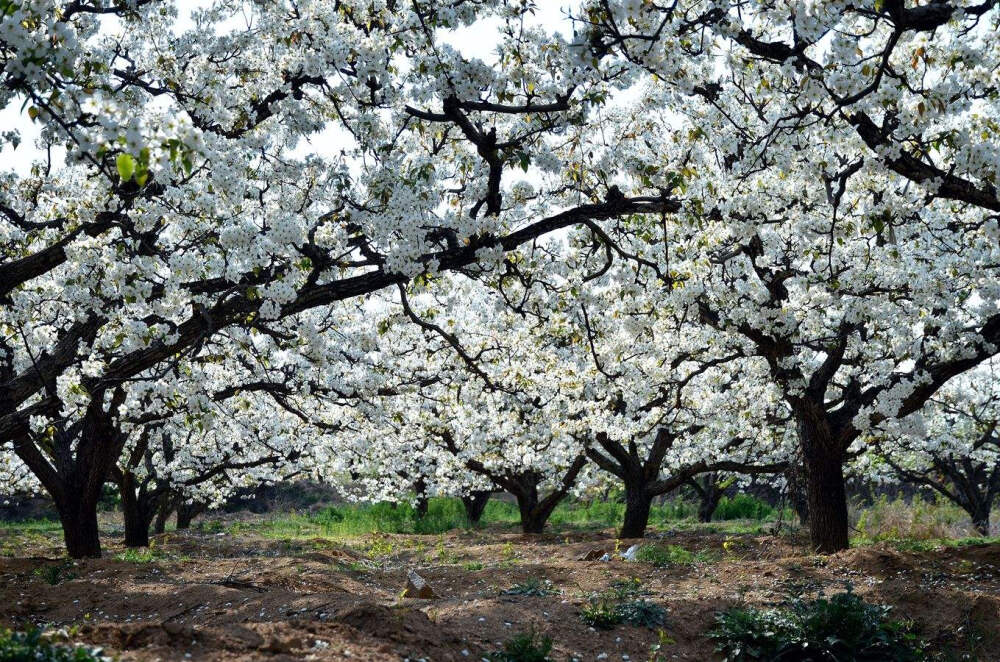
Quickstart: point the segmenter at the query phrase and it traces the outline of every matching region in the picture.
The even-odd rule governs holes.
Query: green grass
[[[0,532],[9,533],[62,533],[61,523],[57,520],[43,518],[41,519],[35,519],[19,521],[0,521]]]
[[[456,529],[474,528],[467,519],[460,500],[453,498],[431,498],[426,513],[422,518],[411,505],[382,503],[330,506],[312,514],[291,514],[256,523],[235,523],[224,530],[230,533],[251,532],[277,539],[318,538],[346,539],[372,534],[440,534]],[[618,528],[624,516],[624,504],[615,500],[603,501],[566,501],[558,505],[547,522],[551,530]],[[723,500],[724,521],[714,526],[717,530],[729,533],[760,532],[760,522],[774,520],[778,512],[753,497],[736,497],[731,500]],[[696,519],[697,509],[695,504],[680,499],[652,506],[649,524],[655,528],[701,528]],[[516,529],[520,518],[516,503],[496,499],[488,503],[478,526],[504,526]],[[223,527],[206,520],[200,528],[214,531]]]
[[[657,567],[664,567],[680,565],[689,565],[700,562],[708,562],[714,559],[713,555],[706,551],[693,552],[677,545],[649,544],[642,544],[636,553],[636,561],[649,563]]]

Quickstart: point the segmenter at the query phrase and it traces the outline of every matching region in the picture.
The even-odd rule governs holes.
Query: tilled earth
[[[125,660],[431,660],[478,660],[517,633],[533,630],[553,637],[557,659],[602,660],[719,660],[706,636],[719,610],[738,604],[772,604],[790,596],[842,591],[848,583],[868,600],[893,605],[896,619],[912,619],[922,637],[954,659],[1000,660],[1000,545],[982,545],[907,553],[881,546],[859,548],[828,557],[810,555],[801,540],[791,535],[727,535],[705,532],[661,532],[652,536],[697,553],[702,561],[659,568],[643,562],[580,560],[584,556],[624,550],[632,541],[615,541],[612,531],[531,536],[489,529],[433,536],[377,535],[339,544],[324,539],[279,541],[253,536],[187,532],[157,536],[152,560],[114,560],[121,549],[107,540],[106,559],[65,562],[54,536],[19,547],[0,529],[4,549],[23,551],[21,558],[0,558],[0,627],[24,628],[33,624],[64,631],[70,640],[100,645]],[[640,578],[649,597],[669,610],[662,632],[623,625],[607,632],[591,629],[579,617],[588,597],[619,579]],[[437,593],[433,600],[399,598],[409,569],[415,569]],[[547,596],[507,595],[503,591],[532,579],[549,580],[555,593]],[[650,650],[660,641],[659,659]]]

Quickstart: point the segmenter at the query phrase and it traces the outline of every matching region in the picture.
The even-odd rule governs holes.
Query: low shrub
[[[484,658],[492,662],[552,662],[550,655],[553,645],[552,639],[547,636],[540,636],[532,631],[525,633],[520,633],[505,643],[503,650],[495,651]]]
[[[648,595],[637,578],[618,580],[612,583],[609,589],[591,596],[587,604],[581,610],[580,615],[582,620],[591,627],[608,630],[622,624],[653,629],[664,625],[666,620],[666,611],[662,606],[648,601],[643,596]]]
[[[24,633],[8,631],[0,631],[0,662],[107,662],[110,658],[102,656],[100,649],[77,646],[68,646],[54,643],[50,641],[38,630],[32,630]]]
[[[708,635],[727,662],[741,662],[791,660],[803,662],[914,662],[924,659],[920,643],[904,623],[887,620],[891,607],[869,604],[848,588],[847,592],[813,600],[793,599],[782,607],[761,609],[752,607],[736,607],[718,614],[716,626]]]
[[[552,595],[557,592],[550,580],[537,577],[532,577],[502,592],[503,595],[515,595],[541,597]]]

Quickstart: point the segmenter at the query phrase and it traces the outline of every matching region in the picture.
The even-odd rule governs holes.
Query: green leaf
[[[135,160],[130,154],[122,153],[116,159],[116,165],[119,176],[123,182],[131,180],[135,172]]]

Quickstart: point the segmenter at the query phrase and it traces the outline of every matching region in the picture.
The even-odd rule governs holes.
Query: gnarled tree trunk
[[[844,452],[842,445],[830,434],[825,424],[818,424],[808,421],[799,421],[799,435],[807,471],[809,523],[811,545],[817,553],[832,553],[849,548],[849,526],[845,480],[843,472]]]

